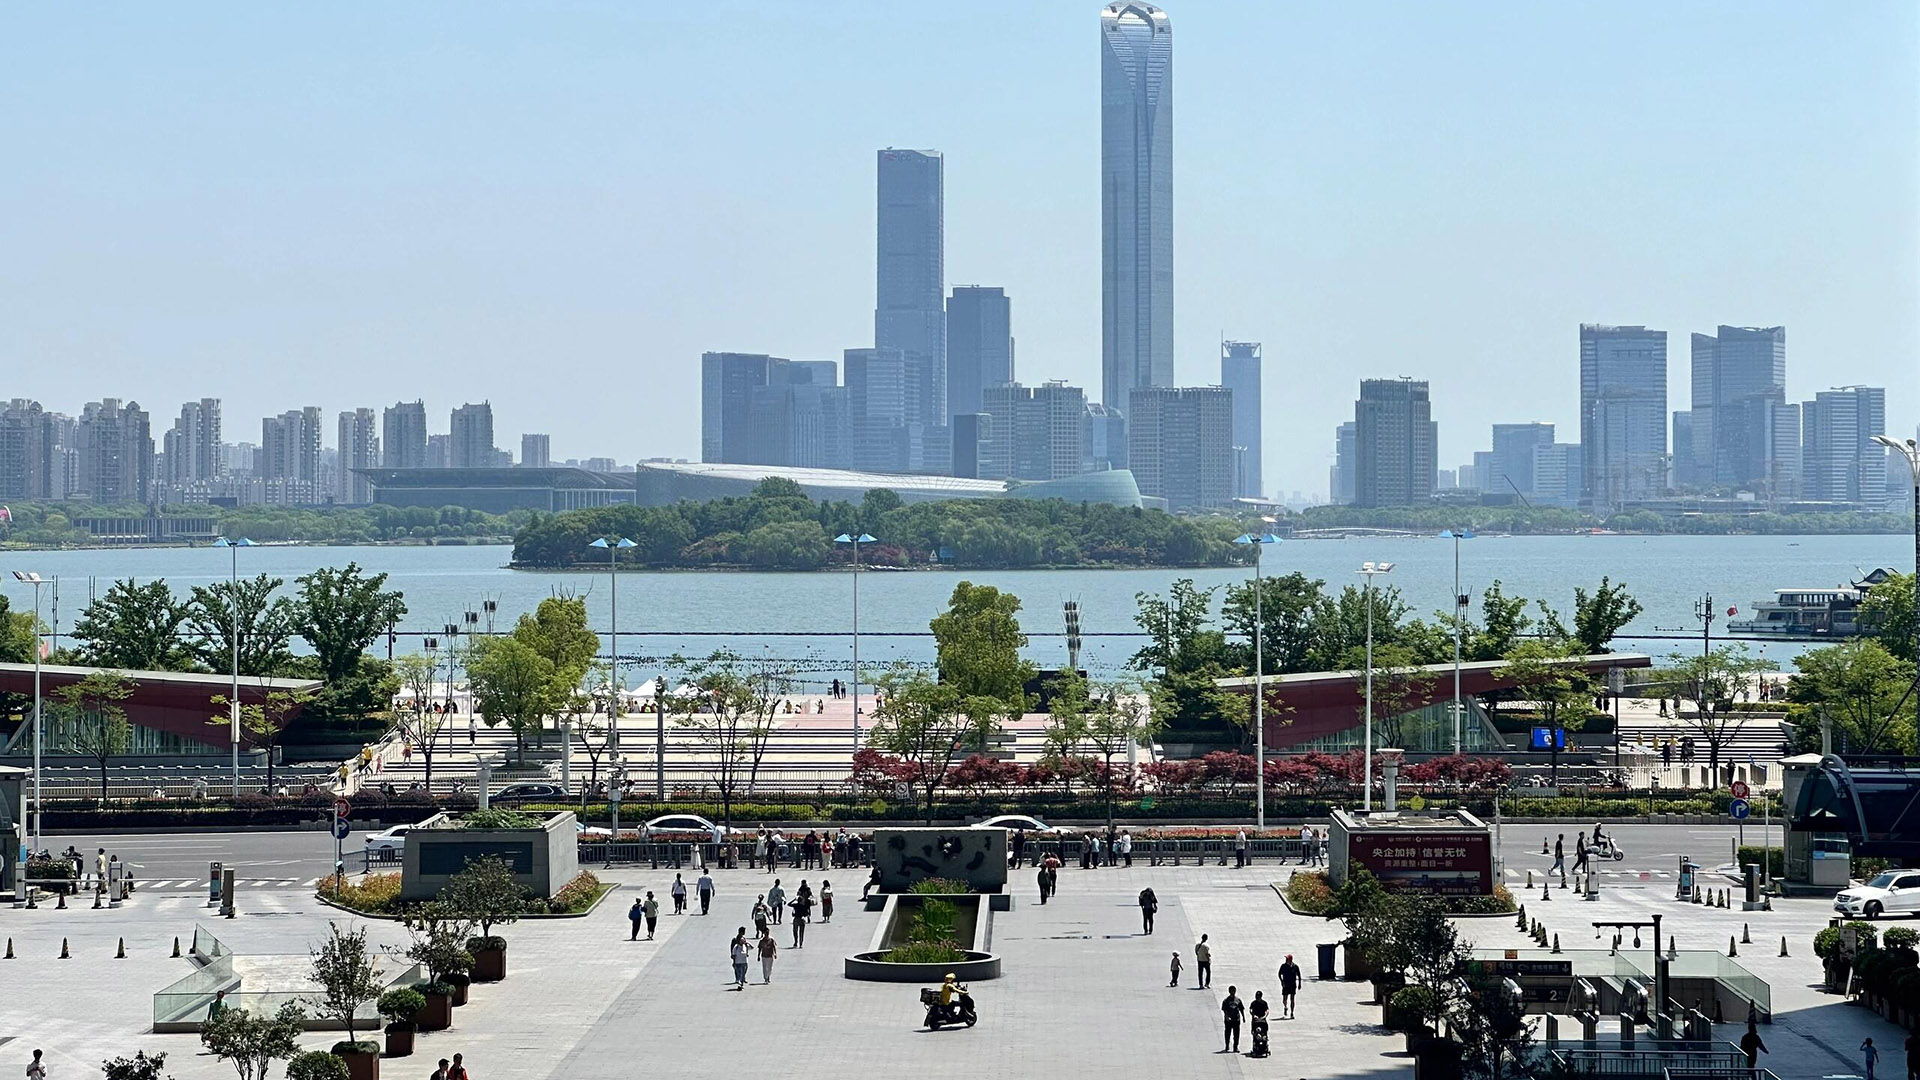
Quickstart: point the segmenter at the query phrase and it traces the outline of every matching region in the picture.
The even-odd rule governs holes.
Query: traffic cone
[[[1738,956],[1737,949],[1737,942],[1730,934],[1729,943],[1729,950],[1728,954],[1729,958],[1734,958]]]
[[[59,958],[64,959],[70,958],[71,955],[67,938],[63,937],[62,944],[62,949]]]
[[[118,946],[115,958],[122,959],[126,959],[126,952],[124,942],[124,937],[118,939]]]
[[[1668,938],[1669,956],[1669,960],[1677,959],[1677,938]]]
[[[1752,943],[1749,924],[1743,923],[1743,929],[1741,939],[1741,943],[1750,944]]]
[[[172,958],[181,958],[180,940],[177,935],[173,941],[173,947]]]
[[[1559,937],[1556,933],[1553,937],[1552,953],[1557,954],[1561,954],[1561,949]]]
[[[95,891],[94,896],[93,910],[100,910],[103,906],[102,900],[104,895],[99,891]]]
[[[1779,957],[1789,957],[1787,938],[1783,935],[1781,939],[1781,943]]]
[[[15,959],[13,940],[10,936],[7,941],[4,959]]]
[[[1527,917],[1523,903],[1518,908],[1516,920],[1516,928],[1524,930],[1528,924]]]
[[[1551,900],[1550,889],[1550,883],[1543,881],[1542,886],[1541,900],[1544,902]]]
[[[1546,855],[1550,854],[1550,847],[1548,838],[1543,835],[1543,840],[1541,852],[1542,855]]]

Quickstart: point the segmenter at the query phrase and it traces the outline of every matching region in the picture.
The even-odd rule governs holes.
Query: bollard
[[[68,939],[63,936],[62,943],[62,947],[59,959],[67,959],[71,957]]]
[[[118,947],[115,958],[118,959],[126,959],[126,952],[124,942],[124,937],[118,939]]]
[[[1738,956],[1737,949],[1737,942],[1730,934],[1729,943],[1729,949],[1728,954],[1729,958],[1734,958]]]
[[[67,907],[65,891],[57,894],[57,901],[56,910],[65,910]]]
[[[1789,957],[1787,938],[1783,934],[1781,941],[1779,957]]]
[[[99,891],[95,891],[94,897],[93,910],[100,910],[103,906],[102,900],[103,894]]]
[[[1531,868],[1527,870],[1526,886],[1528,889],[1532,889],[1534,883],[1533,878],[1533,872]]]
[[[181,958],[180,939],[176,935],[173,940],[173,949],[172,958]]]
[[[1752,943],[1749,924],[1743,923],[1743,929],[1741,937],[1741,943],[1750,944]]]

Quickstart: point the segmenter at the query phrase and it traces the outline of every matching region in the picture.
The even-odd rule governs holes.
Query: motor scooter
[[[958,989],[954,1002],[948,1005],[941,1005],[939,989],[921,988],[920,1001],[926,1008],[925,1026],[930,1030],[938,1030],[941,1026],[949,1024],[962,1024],[971,1028],[977,1021],[974,1003],[966,987],[962,985]]]

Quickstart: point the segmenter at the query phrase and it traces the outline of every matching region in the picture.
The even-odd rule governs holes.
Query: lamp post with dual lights
[[[618,650],[617,595],[617,555],[619,550],[636,548],[637,544],[627,537],[601,537],[591,542],[587,547],[606,550],[609,556],[610,588],[610,674],[612,685],[608,746],[610,761],[617,764],[619,757],[619,729],[618,724],[621,707],[621,697]],[[563,746],[570,746],[570,731],[568,740]]]
[[[244,537],[231,540],[223,536],[212,542],[215,548],[227,548],[230,552],[230,618],[231,664],[230,737],[232,764],[232,795],[238,797],[241,793],[240,764],[239,758],[241,737],[242,715],[239,687],[239,663],[241,630],[238,603],[237,570],[237,557],[239,548],[256,546],[254,542]]]
[[[1262,575],[1262,558],[1265,546],[1280,543],[1280,538],[1270,533],[1258,535],[1244,534],[1235,539],[1234,543],[1256,545],[1256,602],[1254,638],[1255,650],[1256,812],[1256,830],[1263,830],[1265,825],[1264,784],[1265,751],[1264,744],[1263,580]],[[1272,522],[1272,518],[1262,518],[1263,522]]]
[[[1374,606],[1373,597],[1374,577],[1391,572],[1394,564],[1390,562],[1365,562],[1357,572],[1366,578],[1363,598],[1366,608],[1365,683],[1365,706],[1363,776],[1363,811],[1370,814],[1372,801],[1373,703],[1373,682]]]
[[[1453,717],[1453,752],[1456,757],[1462,753],[1462,729],[1463,701],[1461,691],[1461,659],[1463,628],[1470,598],[1461,591],[1460,556],[1460,541],[1476,538],[1472,530],[1447,530],[1438,534],[1439,538],[1453,540],[1454,569],[1453,670],[1453,696],[1451,709]]]
[[[852,693],[853,719],[852,723],[853,751],[857,753],[860,748],[860,711],[859,694],[860,682],[859,659],[858,586],[860,567],[860,544],[877,542],[877,538],[864,532],[856,534],[843,533],[835,537],[835,544],[851,544],[853,553],[852,618]]]
[[[34,638],[32,650],[34,667],[33,746],[33,814],[31,822],[32,850],[38,851],[41,847],[42,798],[41,794],[42,750],[41,626],[40,619],[41,587],[45,580],[37,573],[13,571],[13,577],[19,582],[32,585],[34,590]]]
[[[1915,568],[1915,601],[1914,632],[1916,640],[1916,656],[1920,656],[1920,444],[1911,438],[1901,441],[1885,435],[1874,435],[1873,441],[1900,454],[1908,465],[1914,485],[1913,500],[1915,517],[1914,524]]]

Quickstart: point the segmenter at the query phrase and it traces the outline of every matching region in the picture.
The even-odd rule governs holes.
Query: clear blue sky
[[[163,430],[185,398],[224,397],[227,439],[258,441],[260,415],[312,403],[333,411],[424,396],[436,431],[459,401],[492,399],[499,443],[550,430],[556,456],[698,456],[698,354],[712,348],[826,359],[871,340],[874,150],[889,145],[936,148],[947,155],[947,281],[1006,286],[1013,298],[1020,377],[1099,385],[1098,0],[1017,4],[709,3],[9,5],[0,28],[0,397],[31,396],[66,412],[104,394],[140,400]],[[1177,371],[1181,383],[1215,382],[1220,335],[1266,342],[1267,486],[1324,492],[1333,430],[1366,375],[1431,379],[1444,466],[1466,461],[1494,421],[1550,420],[1577,439],[1577,323],[1644,323],[1670,331],[1671,407],[1687,404],[1686,334],[1722,323],[1787,325],[1791,397],[1850,381],[1887,385],[1893,427],[1909,433],[1920,409],[1916,347],[1920,21],[1911,3],[1257,3],[1175,2]]]

